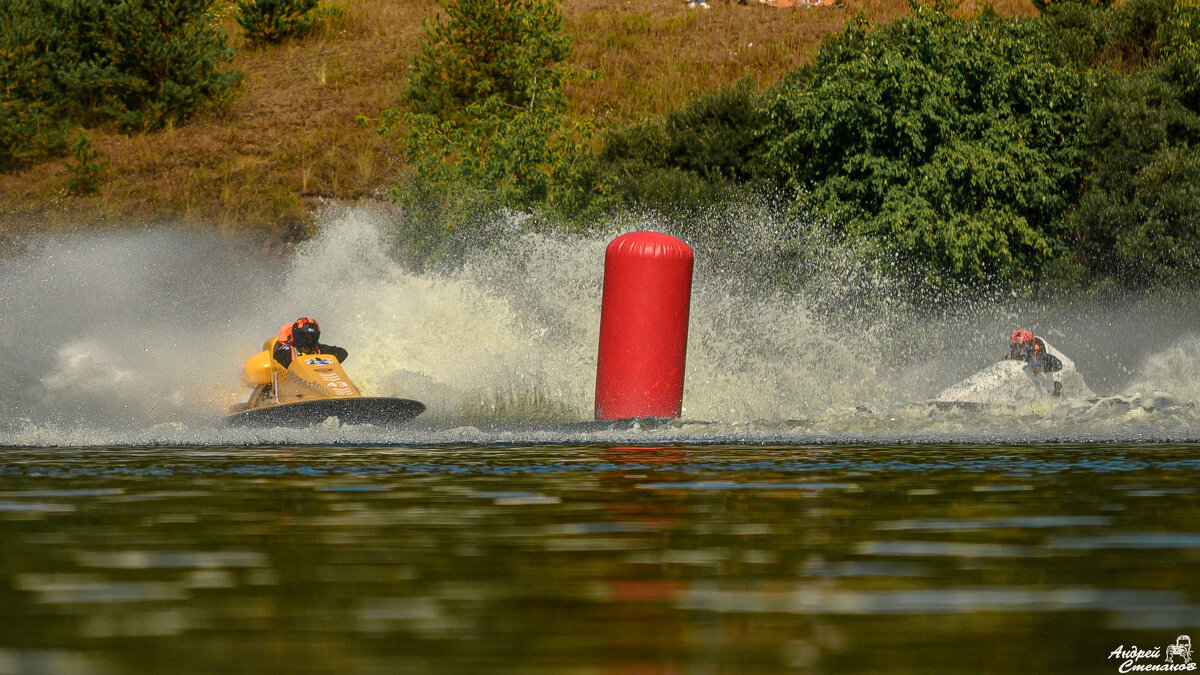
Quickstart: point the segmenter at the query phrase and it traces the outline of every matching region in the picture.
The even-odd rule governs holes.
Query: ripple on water
[[[126,551],[105,552],[79,551],[76,556],[77,563],[83,567],[117,569],[137,569],[160,568],[174,569],[213,568],[260,568],[269,566],[268,558],[264,553],[245,551]]]
[[[1105,549],[1200,549],[1200,533],[1190,532],[1147,532],[1143,533],[1125,533],[1087,537],[1063,537],[1051,538],[1046,544],[1048,548],[1086,550]]]
[[[803,587],[787,591],[747,591],[700,587],[689,589],[678,602],[685,609],[727,613],[786,613],[824,615],[956,614],[980,612],[1045,612],[1093,610],[1127,612],[1152,611],[1195,611],[1195,607],[1187,604],[1185,594],[1170,591],[1114,590],[1087,588],[1041,588],[1014,586],[981,587],[888,591],[852,591],[810,587]]]
[[[95,655],[78,651],[35,649],[8,649],[0,648],[0,673],[70,673],[74,675],[96,675],[117,672],[103,661],[98,659]]]
[[[698,491],[721,490],[833,490],[861,491],[861,487],[854,483],[822,482],[745,482],[723,481],[682,481],[680,482],[662,482],[638,484],[636,488],[650,490],[689,490]]]
[[[812,559],[803,564],[802,571],[803,576],[826,578],[861,578],[884,577],[908,577],[931,576],[927,568],[922,565],[904,562],[878,561],[828,561],[821,559]]]
[[[112,604],[163,601],[175,601],[187,599],[188,594],[182,583],[150,581],[114,582],[101,579],[81,577],[52,578],[40,578],[27,575],[17,579],[16,587],[34,594],[38,603],[71,607],[78,605]]]
[[[122,495],[125,490],[114,488],[107,488],[103,489],[60,489],[28,490],[8,491],[0,492],[0,497],[56,498],[87,497],[104,497]]]
[[[73,512],[77,509],[74,505],[45,502],[0,501],[0,512],[35,514],[60,513],[68,513]]]
[[[988,543],[945,542],[930,541],[863,541],[855,545],[855,551],[861,555],[870,555],[916,557],[1000,558],[1025,558],[1046,557],[1048,553],[1035,547],[1029,546]]]
[[[875,524],[874,529],[886,531],[903,531],[907,530],[926,531],[966,531],[1004,529],[1027,529],[1069,527],[1109,526],[1112,521],[1109,517],[1083,515],[1079,516],[1061,515],[1059,516],[1038,516],[960,519],[912,519],[888,521],[882,521]]]
[[[1194,494],[1194,490],[1186,488],[1155,488],[1149,489],[1143,488],[1141,489],[1130,489],[1126,494],[1133,497],[1156,497],[1176,495]]]
[[[119,613],[91,613],[83,617],[80,627],[80,634],[86,638],[95,639],[128,638],[133,637],[164,637],[177,636],[194,627],[195,622],[190,619],[190,613],[176,609],[142,611],[123,611]]]

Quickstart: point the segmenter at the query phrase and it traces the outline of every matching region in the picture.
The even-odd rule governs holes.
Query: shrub
[[[90,140],[85,136],[81,135],[71,143],[71,150],[78,163],[67,162],[66,166],[73,176],[68,180],[67,188],[70,192],[82,196],[92,195],[99,190],[101,178],[108,167],[108,162],[100,159],[100,155],[92,146]]]
[[[1088,192],[1072,219],[1081,237],[1080,250],[1088,259],[1094,280],[1117,283],[1123,287],[1140,289],[1182,284],[1195,287],[1200,281],[1200,158],[1194,150],[1177,147],[1163,147],[1139,163],[1134,172],[1126,176],[1120,185],[1102,185]]]
[[[61,22],[64,42],[54,49],[52,65],[63,94],[73,100],[73,118],[87,125],[113,119],[123,128],[133,130],[155,129],[185,120],[201,108],[224,96],[241,77],[237,72],[219,70],[219,65],[233,56],[224,33],[211,28],[213,0],[127,0],[105,3],[42,0],[43,4],[54,6],[55,20]]]
[[[54,112],[45,102],[24,100],[7,94],[0,96],[0,171],[11,170],[60,152],[66,147],[68,132],[67,124],[57,119]],[[4,70],[0,67],[0,78]]]
[[[68,124],[91,126],[111,122],[129,130],[154,129],[183,120],[227,94],[241,75],[218,66],[233,56],[224,34],[212,28],[211,0],[113,0],[102,2],[71,0],[6,0],[0,17],[0,167],[7,168],[66,149]]]
[[[1158,37],[1159,30],[1171,13],[1176,0],[1129,0],[1107,11],[1091,11],[1101,39],[1097,52],[1091,59],[1097,65],[1124,74],[1135,73],[1158,64],[1161,53]]]
[[[1057,7],[1046,16],[1047,32],[1066,58],[1094,65],[1087,120],[1079,146],[1084,152],[1085,186],[1077,207],[1065,215],[1074,257],[1093,284],[1142,287],[1193,280],[1200,251],[1195,223],[1200,222],[1200,204],[1197,200],[1197,149],[1200,145],[1200,89],[1200,9],[1174,0],[1130,0],[1106,10],[1067,6]]]
[[[1113,5],[1116,0],[1032,0],[1034,7],[1040,12],[1047,13],[1066,5],[1074,5],[1093,8],[1107,8]]]
[[[1127,78],[1109,77],[1100,89],[1088,127],[1089,168],[1086,192],[1070,219],[1078,255],[1087,262],[1093,279],[1109,278],[1122,285],[1143,288],[1160,284],[1197,283],[1200,257],[1200,115],[1186,104],[1186,94],[1171,81],[1171,67],[1166,65]]]
[[[44,56],[44,45],[58,41],[53,32],[54,26],[39,25],[33,0],[6,0],[5,11],[0,11],[0,119],[0,170],[10,170],[65,149],[67,141],[67,125],[62,119],[64,102],[55,85],[52,72]]]
[[[426,38],[411,59],[408,85],[402,95],[403,106],[385,111],[384,133],[406,124],[407,153],[419,176],[420,188],[448,196],[461,195],[462,189],[487,191],[500,203],[521,206],[542,204],[565,210],[578,209],[589,201],[596,175],[585,147],[591,131],[586,126],[564,124],[562,117],[568,103],[562,87],[576,72],[564,63],[572,45],[562,29],[562,17],[557,8],[558,0],[443,0],[446,17],[424,23]]]
[[[276,43],[288,38],[301,38],[306,36],[314,29],[315,21],[313,10],[317,7],[319,0],[238,0],[236,19],[248,39],[255,42]]]
[[[1082,158],[1078,146],[1086,105],[1083,73],[1056,60],[1036,20],[1004,20],[990,10],[970,19],[954,19],[941,10],[916,6],[907,17],[872,31],[861,18],[821,48],[816,63],[786,78],[768,107],[766,155],[771,173],[783,187],[807,192],[806,203],[816,214],[834,217],[849,233],[897,256],[921,283],[938,287],[950,284],[1021,284],[1032,280],[1066,254],[1060,214],[1078,197]]]
[[[1200,113],[1200,5],[1175,2],[1173,8],[1159,32],[1159,40],[1163,58],[1163,77],[1174,84],[1180,92],[1180,100],[1194,112]]]
[[[602,157],[609,162],[634,161],[644,165],[694,172],[705,178],[722,177],[745,181],[758,173],[763,143],[761,133],[766,119],[763,109],[766,99],[757,89],[752,80],[745,78],[730,88],[702,96],[652,122],[618,131],[606,137]]]
[[[707,205],[728,199],[741,183],[752,181],[760,174],[764,142],[762,131],[766,118],[763,108],[766,99],[750,79],[743,79],[730,88],[702,96],[652,122],[622,129],[605,136],[600,156],[602,165],[612,178],[614,196],[627,204],[647,207],[660,211],[683,207]]]

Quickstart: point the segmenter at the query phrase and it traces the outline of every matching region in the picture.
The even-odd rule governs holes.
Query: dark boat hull
[[[350,397],[309,400],[247,409],[224,417],[225,426],[248,427],[304,427],[322,423],[330,417],[336,417],[341,424],[368,424],[385,427],[394,427],[404,424],[424,412],[427,406],[417,401],[398,398],[374,397]]]

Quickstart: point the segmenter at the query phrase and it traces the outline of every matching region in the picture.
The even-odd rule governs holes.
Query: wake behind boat
[[[1004,359],[987,367],[959,383],[945,389],[931,400],[939,407],[964,407],[1009,406],[1040,401],[1093,399],[1095,396],[1077,370],[1074,362],[1047,343],[1046,351],[1062,362],[1062,369],[1053,373],[1036,371],[1020,360]],[[1060,390],[1055,396],[1055,381],[1062,383]]]
[[[234,407],[223,423],[232,426],[274,426],[297,427],[319,424],[334,416],[341,424],[369,424],[388,427],[399,426],[424,412],[427,407],[418,401],[400,398],[362,396],[346,374],[335,355],[329,354],[311,354],[296,356],[286,369],[271,357],[275,339],[264,344],[264,350],[246,361],[246,376],[255,387],[247,401]]]

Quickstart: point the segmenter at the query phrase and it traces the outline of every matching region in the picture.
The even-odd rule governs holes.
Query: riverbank
[[[394,106],[405,80],[408,58],[423,36],[421,23],[439,10],[435,0],[409,0],[399,4],[349,0],[334,4],[345,11],[309,39],[266,48],[253,48],[242,39],[230,2],[221,2],[219,15],[237,52],[229,67],[245,73],[237,98],[223,108],[202,113],[182,126],[151,133],[130,135],[95,129],[87,134],[106,165],[97,194],[83,198],[67,193],[70,157],[43,162],[15,173],[0,174],[0,228],[13,232],[91,224],[116,225],[167,220],[231,230],[252,230],[286,242],[309,237],[314,218],[327,203],[384,199],[389,188],[408,171],[397,137],[380,137],[374,121],[383,109]],[[573,64],[602,72],[599,80],[576,83],[570,92],[572,116],[589,119],[600,129],[614,128],[661,114],[691,98],[749,76],[763,86],[813,58],[821,40],[859,12],[875,23],[895,19],[908,9],[904,0],[847,0],[843,7],[777,8],[764,3],[711,0],[709,11],[692,9],[678,0],[566,0],[561,6],[567,30],[574,40]],[[1008,0],[996,6],[1004,14],[1033,13],[1030,3]]]

